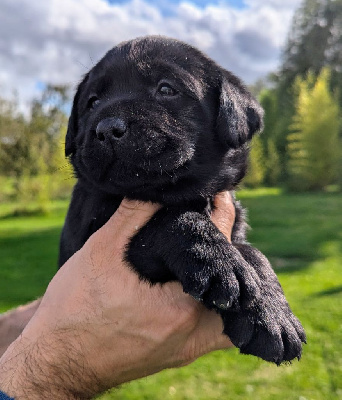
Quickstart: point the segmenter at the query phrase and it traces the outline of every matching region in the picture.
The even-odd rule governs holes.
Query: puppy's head
[[[159,37],[146,37],[123,43],[113,48],[85,77],[79,86],[75,96],[66,139],[66,154],[71,160],[79,179],[105,192],[140,199],[167,203],[211,196],[220,190],[232,188],[244,176],[247,150],[246,144],[262,126],[262,109],[237,78],[220,67],[196,49],[176,40]]]

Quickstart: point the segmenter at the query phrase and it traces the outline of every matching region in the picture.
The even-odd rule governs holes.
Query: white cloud
[[[299,6],[301,0],[246,0],[247,7],[240,9],[232,8],[226,1],[200,8],[188,0],[173,6],[173,13],[163,14],[160,9],[144,0],[131,0],[123,4],[110,4],[104,0],[43,0],[1,0],[0,7],[0,87],[4,96],[15,88],[22,99],[27,100],[37,93],[37,82],[56,83],[76,83],[84,72],[109,49],[121,41],[147,34],[160,34],[178,38],[200,48],[225,67],[231,70],[249,83],[273,70],[277,67],[281,48],[285,40],[294,9]]]

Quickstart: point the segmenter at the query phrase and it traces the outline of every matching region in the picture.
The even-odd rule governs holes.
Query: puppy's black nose
[[[113,118],[107,118],[100,121],[96,128],[96,135],[98,139],[102,141],[104,140],[106,136],[111,135],[116,139],[120,139],[125,135],[127,128],[126,124],[121,119],[112,117]]]

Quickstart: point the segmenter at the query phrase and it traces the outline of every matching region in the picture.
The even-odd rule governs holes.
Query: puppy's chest
[[[71,225],[77,228],[79,233],[78,236],[82,236],[80,233],[84,233],[83,241],[86,241],[90,236],[104,225],[116,211],[121,202],[122,198],[108,196],[104,196],[98,193],[90,193],[85,191],[79,185],[75,188],[75,192],[70,207],[70,211],[68,214],[67,222],[71,223]]]

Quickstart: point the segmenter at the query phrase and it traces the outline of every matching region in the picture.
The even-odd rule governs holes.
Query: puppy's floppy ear
[[[217,120],[217,131],[221,142],[229,148],[238,148],[251,139],[256,132],[260,131],[263,127],[263,110],[259,104],[241,82],[238,78],[228,72],[223,70],[222,72],[220,94],[219,110]]]
[[[78,127],[78,103],[81,92],[83,87],[85,83],[88,79],[88,73],[83,80],[79,85],[75,94],[72,107],[71,112],[69,119],[65,142],[65,156],[67,157],[71,155],[76,152],[76,148],[75,139],[77,135]]]

